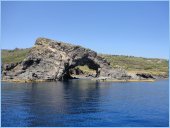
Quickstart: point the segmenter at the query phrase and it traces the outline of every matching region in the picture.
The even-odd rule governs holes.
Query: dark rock
[[[137,73],[136,75],[139,77],[146,79],[155,79],[151,74],[147,73]]]
[[[14,68],[19,64],[17,63],[12,63],[10,64],[5,64],[3,69],[8,71]]]

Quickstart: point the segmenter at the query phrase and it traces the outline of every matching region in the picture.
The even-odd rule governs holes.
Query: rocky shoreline
[[[110,65],[110,63],[105,60],[105,59],[101,57],[95,52],[89,49],[74,45],[45,38],[38,38],[35,44],[31,49],[27,57],[20,62],[7,64],[2,64],[1,67],[1,71],[2,81],[17,82],[31,82],[54,81],[59,81],[71,79],[74,78],[70,75],[75,75],[76,73],[79,75],[88,75],[83,73],[81,70],[72,70],[77,66],[81,66],[86,65],[91,69],[95,70],[95,75],[93,74],[88,74],[90,75],[83,78],[88,78],[88,77],[92,80],[101,81],[125,82],[146,81],[153,81],[157,80],[161,78],[166,78],[166,76],[154,76],[150,74],[146,73],[129,73],[125,70],[121,68],[115,68],[113,69]]]

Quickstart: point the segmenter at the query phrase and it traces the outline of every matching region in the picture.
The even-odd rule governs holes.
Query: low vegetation
[[[3,64],[13,63],[20,62],[25,58],[28,53],[30,49],[29,48],[25,49],[20,49],[16,48],[13,50],[1,50],[1,59]]]
[[[82,66],[76,66],[86,74],[96,74],[96,71],[92,69],[88,69],[90,68],[86,65]]]
[[[120,67],[123,68],[132,73],[141,73],[139,72],[145,73],[149,73],[153,75],[168,75],[168,65],[169,61],[165,59],[149,58],[138,57],[130,56],[116,55],[112,55],[100,54],[100,56],[104,58],[109,62],[110,62],[111,66],[114,68]]]
[[[132,73],[141,72],[145,73],[149,73],[153,75],[168,75],[168,63],[169,61],[164,59],[150,58],[135,57],[131,56],[113,55],[99,54],[100,56],[104,58],[109,62],[110,62],[110,65],[114,68],[120,67],[125,69],[129,72]],[[13,50],[1,50],[1,54],[2,62],[3,64],[14,63],[22,61],[26,56],[28,53],[30,49],[29,48],[25,49],[19,49],[17,48]],[[87,73],[93,73],[96,71],[91,70],[86,66],[79,66],[80,69]]]

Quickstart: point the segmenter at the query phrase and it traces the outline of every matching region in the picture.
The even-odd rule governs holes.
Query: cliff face
[[[86,65],[90,68],[96,70],[96,77],[101,77],[118,80],[130,79],[131,77],[132,76],[128,76],[125,70],[119,68],[115,69],[111,68],[110,64],[104,59],[97,55],[97,53],[89,49],[84,48],[80,46],[77,46],[61,42],[59,42],[52,40],[44,38],[38,38],[34,46],[30,51],[27,57],[20,63],[10,65],[6,65],[3,67],[2,76],[2,80],[27,81],[34,81],[55,80],[59,80],[68,79],[69,77],[69,70],[79,65],[81,66]]]

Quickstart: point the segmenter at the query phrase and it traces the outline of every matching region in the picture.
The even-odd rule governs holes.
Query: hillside
[[[101,54],[99,55],[106,59],[110,63],[113,68],[121,67],[128,71],[129,72],[134,73],[138,72],[138,73],[142,72],[143,73],[149,73],[153,75],[164,75],[168,76],[168,65],[169,61],[164,59],[150,58],[137,57],[131,56],[115,55],[111,55]]]
[[[1,56],[2,64],[16,63],[21,61],[25,58],[28,53],[30,49],[28,48],[24,49],[20,49],[16,48],[13,50],[8,50],[4,49],[6,50],[1,50]]]
[[[125,69],[126,70],[130,73],[149,73],[153,75],[159,76],[168,76],[168,65],[169,61],[164,59],[146,58],[129,56],[117,55],[111,55],[103,54],[99,54],[100,56],[104,58],[109,62],[112,67],[112,68],[116,68],[120,67]],[[30,49],[29,48],[25,49],[19,49],[17,48],[13,50],[1,50],[2,62],[2,64],[6,64],[19,62],[23,60],[26,56],[28,53]],[[87,73],[89,72],[93,72],[93,70],[88,69],[87,66],[79,66],[80,69]]]

